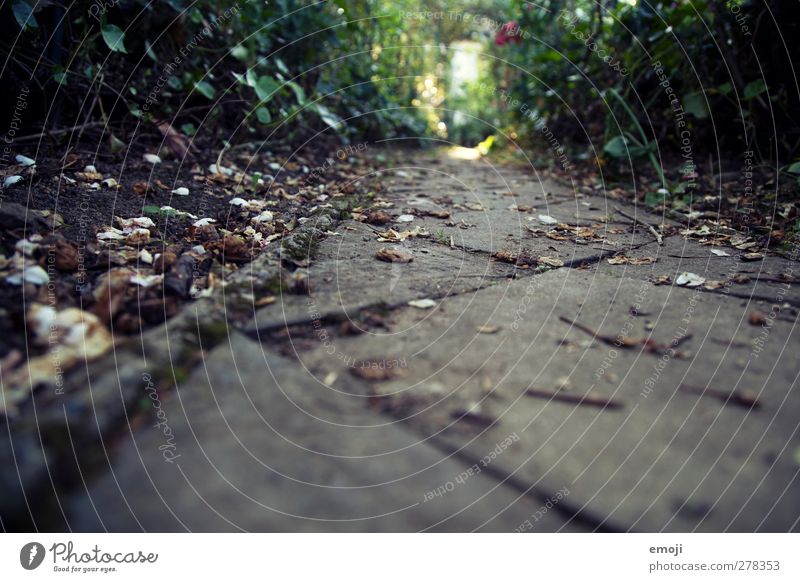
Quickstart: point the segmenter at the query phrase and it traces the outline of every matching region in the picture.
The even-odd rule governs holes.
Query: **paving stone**
[[[323,377],[334,372],[340,380],[334,386],[346,391],[371,393],[382,410],[473,458],[482,458],[501,434],[517,433],[524,444],[501,455],[492,465],[547,492],[569,487],[569,503],[599,524],[617,530],[783,531],[797,527],[800,505],[797,458],[800,403],[795,385],[800,367],[794,355],[799,333],[791,322],[778,321],[771,328],[749,325],[747,301],[601,274],[605,267],[582,270],[563,269],[441,301],[436,308],[422,312],[409,307],[394,313],[389,332],[335,338],[333,355],[320,347],[298,355],[304,366]],[[693,337],[665,355],[606,345],[558,318],[565,315],[614,338],[648,338],[668,346],[685,334]],[[404,375],[355,389],[362,380],[352,373],[352,361],[405,361]],[[757,393],[762,406],[752,410],[722,403],[721,399],[678,391],[680,383],[723,391],[748,390]],[[553,392],[561,387],[569,396],[590,394],[618,402],[622,408],[612,410],[527,396],[527,388]],[[500,327],[496,333],[479,333],[486,326]],[[640,304],[638,317],[629,312],[633,304]]]
[[[110,474],[92,484],[86,493],[74,496],[69,506],[71,528],[75,531],[106,529],[117,531],[232,531],[313,531],[512,530],[538,511],[546,501],[524,494],[480,472],[462,477],[469,464],[430,445],[392,421],[366,408],[364,399],[334,391],[314,379],[293,362],[262,351],[255,342],[235,334],[230,344],[216,348],[197,372],[181,384],[174,397],[160,403],[171,437],[153,426],[154,418],[130,433],[118,452]],[[556,530],[565,522],[552,510],[535,523],[537,531]],[[442,487],[440,496],[430,493]]]
[[[307,279],[311,294],[292,294],[282,291],[277,302],[256,311],[252,321],[244,327],[249,331],[254,332],[322,317],[350,318],[365,306],[381,304],[394,305],[425,297],[462,293],[493,284],[513,272],[513,266],[495,263],[488,255],[478,255],[421,239],[409,239],[403,244],[379,243],[374,231],[367,225],[352,221],[342,224],[338,230],[343,236],[329,238],[322,242],[317,258],[308,269]],[[377,251],[385,247],[399,249],[412,255],[413,261],[407,264],[382,262],[374,257]]]

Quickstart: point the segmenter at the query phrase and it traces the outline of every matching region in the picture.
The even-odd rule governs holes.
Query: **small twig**
[[[768,282],[779,283],[796,284],[800,283],[800,279],[784,279],[780,277],[764,277],[758,276],[753,280],[756,282]]]
[[[458,274],[455,278],[481,277],[489,279],[493,279],[514,278],[516,273],[512,272],[511,273],[502,275],[482,274],[478,273],[474,274]]]
[[[615,211],[634,222],[634,227],[637,222],[647,227],[656,239],[657,243],[661,246],[663,246],[663,239],[662,235],[658,232],[654,226],[631,215],[627,213],[620,208],[615,206]]]
[[[490,426],[496,423],[498,419],[492,416],[478,412],[476,412],[465,410],[460,410],[452,412],[451,417],[455,420],[461,420],[484,426]]]
[[[671,344],[661,344],[649,338],[632,338],[617,336],[603,335],[587,326],[563,316],[559,316],[560,320],[571,325],[584,332],[590,335],[594,338],[606,344],[621,348],[633,348],[639,346],[645,349],[646,352],[658,355],[663,354],[671,348],[676,348],[686,341],[690,340],[693,334],[688,334],[673,340]],[[678,351],[674,351],[673,357],[681,359],[686,357],[685,353]]]
[[[714,338],[710,338],[710,341],[722,345],[737,348],[750,348],[753,346],[745,342],[736,341],[732,340],[726,340]]]
[[[758,395],[751,391],[747,390],[740,391],[738,390],[732,392],[708,387],[703,387],[681,384],[679,390],[686,393],[696,394],[702,396],[709,396],[723,401],[723,404],[731,404],[748,408],[760,408],[760,403],[758,400]]]
[[[216,162],[216,169],[218,174],[222,173],[221,167],[222,169],[222,162],[223,156],[226,151],[229,147],[226,145],[224,145],[219,152]]]
[[[85,123],[81,125],[42,132],[41,133],[28,135],[15,138],[15,141],[26,141],[45,137],[73,132],[91,127],[100,126],[104,126],[107,124],[103,121],[97,121],[89,123]]]
[[[613,409],[619,409],[625,407],[621,402],[606,398],[587,394],[582,396],[564,391],[552,392],[542,390],[530,389],[526,389],[526,395],[534,397],[570,403],[580,405],[590,406]]]

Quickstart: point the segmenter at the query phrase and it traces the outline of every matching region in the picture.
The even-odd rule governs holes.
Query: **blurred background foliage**
[[[755,0],[650,2],[635,0],[428,0],[337,0],[317,2],[292,0],[103,0],[67,2],[56,0],[6,0],[3,5],[2,36],[5,123],[22,86],[32,88],[24,121],[30,131],[56,132],[60,128],[102,122],[118,141],[137,123],[167,121],[188,135],[298,140],[324,130],[346,140],[419,136],[475,145],[491,135],[528,147],[561,148],[575,159],[595,160],[607,166],[639,159],[648,166],[664,164],[657,157],[680,154],[681,134],[677,114],[682,114],[696,154],[712,157],[754,149],[758,160],[776,162],[789,174],[800,145],[798,84],[795,67],[800,19],[797,0]],[[667,84],[677,97],[681,112],[670,104]]]

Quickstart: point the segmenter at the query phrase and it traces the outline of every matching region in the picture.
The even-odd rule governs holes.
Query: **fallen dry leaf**
[[[392,217],[388,213],[378,210],[379,211],[368,212],[365,217],[365,222],[370,224],[383,225],[392,222]]]
[[[498,332],[501,328],[500,326],[489,324],[485,324],[477,327],[477,332],[484,334],[494,334]]]
[[[112,337],[109,331],[94,314],[75,308],[69,308],[59,312],[52,307],[35,304],[29,311],[27,319],[34,336],[34,342],[48,347],[48,353],[30,359],[23,365],[7,373],[3,372],[3,381],[0,385],[0,413],[14,412],[18,404],[28,397],[31,390],[38,385],[63,385],[63,373],[79,363],[93,360],[107,352],[113,345]]]
[[[370,360],[361,360],[355,361],[349,369],[352,374],[360,378],[371,381],[383,381],[407,376],[407,370],[404,366],[404,361],[397,359],[372,359]]]
[[[655,263],[656,259],[653,257],[643,257],[633,258],[622,255],[617,255],[606,260],[611,265],[627,264],[636,266],[641,265],[646,265]]]
[[[558,220],[548,215],[545,215],[542,214],[538,215],[538,220],[544,224],[551,225],[553,225],[558,224]]]
[[[183,160],[185,157],[191,159],[196,152],[197,154],[197,149],[191,141],[186,136],[175,130],[169,122],[164,121],[157,122],[157,126],[169,148],[171,149],[176,158]]]
[[[390,229],[382,233],[378,233],[378,242],[401,242],[409,238],[414,238],[419,237],[426,238],[431,235],[428,231],[417,226],[412,230],[407,230],[400,232]]]
[[[428,216],[441,219],[446,219],[450,217],[450,213],[448,211],[440,210],[431,210],[424,213]]]
[[[683,272],[677,277],[675,281],[675,285],[679,286],[692,287],[697,287],[705,283],[706,279],[696,274],[688,272]]]
[[[377,251],[375,255],[378,260],[391,263],[408,263],[413,260],[413,256],[407,252],[399,249],[383,247]]]
[[[564,267],[564,261],[558,258],[542,256],[537,259],[537,263],[540,265],[544,265],[552,267]]]

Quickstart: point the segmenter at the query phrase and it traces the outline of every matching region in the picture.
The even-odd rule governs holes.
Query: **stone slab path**
[[[69,528],[80,531],[420,531],[800,531],[800,406],[797,314],[800,302],[794,261],[771,255],[757,262],[742,261],[743,251],[680,235],[685,226],[603,196],[575,192],[522,169],[420,154],[415,160],[386,170],[386,190],[374,204],[391,215],[413,215],[413,221],[380,226],[345,219],[322,241],[304,273],[306,293],[281,292],[276,301],[228,322],[232,332],[197,363],[160,402],[162,417],[141,421],[108,451],[109,467],[60,501]],[[408,264],[377,261],[374,254],[387,246],[411,254]],[[422,229],[398,243],[377,240],[391,226],[397,231]],[[696,287],[677,285],[685,271],[706,280]],[[198,308],[188,317],[202,324],[205,312]],[[616,212],[617,207],[638,218],[637,224]],[[426,309],[408,303],[428,299]],[[659,245],[649,224],[664,238]]]

